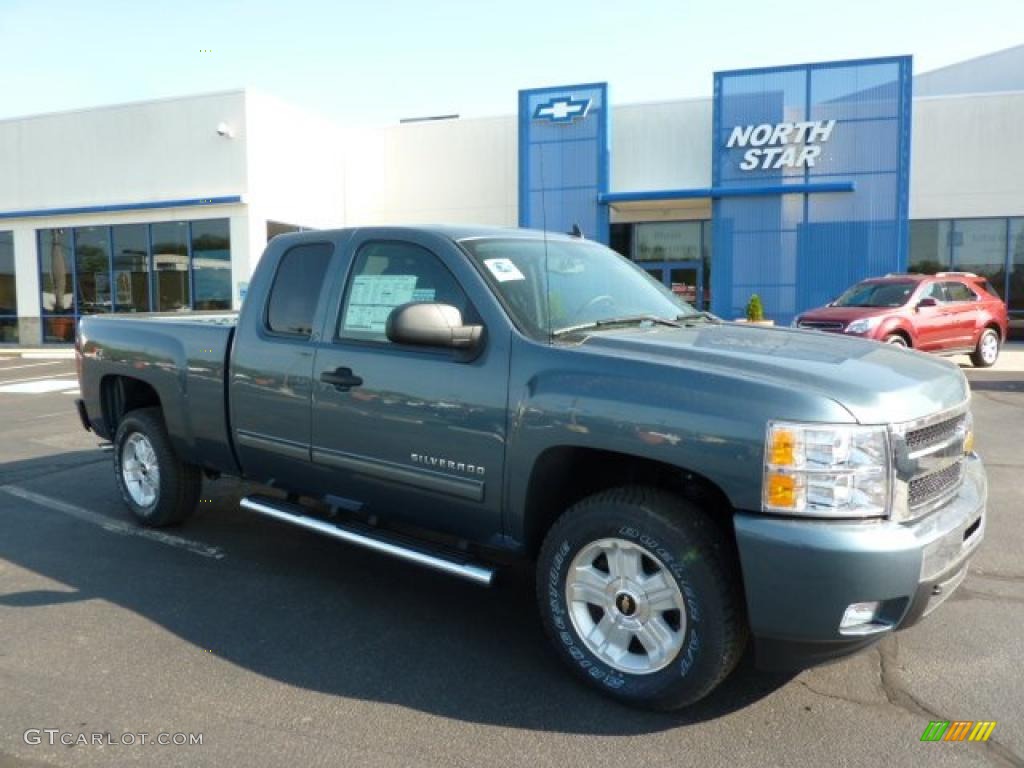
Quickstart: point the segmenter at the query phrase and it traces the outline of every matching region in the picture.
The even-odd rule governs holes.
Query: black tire
[[[202,486],[202,474],[198,467],[182,461],[174,452],[159,408],[146,408],[128,412],[120,422],[113,443],[114,474],[121,497],[140,523],[149,527],[162,527],[181,523],[193,513],[200,497]],[[142,435],[152,447],[159,473],[155,497],[152,502],[144,505],[138,502],[129,490],[123,469],[123,457],[126,445],[133,435]]]
[[[903,335],[896,333],[888,335],[883,339],[884,343],[904,348],[909,348],[910,346],[906,339]]]
[[[986,368],[993,366],[998,359],[1000,348],[1000,334],[992,328],[986,328],[981,335],[974,351],[970,356],[973,367]],[[994,355],[990,351],[987,355],[983,348],[985,344],[994,345]],[[992,349],[991,346],[986,349]]]
[[[624,703],[648,709],[669,710],[684,707],[706,696],[730,674],[743,654],[748,633],[737,560],[731,543],[705,512],[684,499],[660,489],[634,486],[612,489],[582,500],[564,513],[548,533],[541,549],[537,570],[538,601],[544,627],[558,654],[581,680]],[[678,584],[686,608],[685,627],[677,626],[683,640],[677,654],[663,668],[638,674],[617,669],[591,651],[577,630],[566,590],[567,575],[576,556],[587,547],[607,539],[619,540],[655,555],[652,565],[659,566]]]

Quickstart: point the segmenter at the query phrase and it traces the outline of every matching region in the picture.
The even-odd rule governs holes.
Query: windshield
[[[475,260],[522,330],[538,338],[545,338],[578,326],[591,327],[612,320],[646,318],[670,321],[700,314],[639,267],[603,245],[583,240],[578,241],[486,238],[461,241],[462,245]]]
[[[871,282],[862,282],[845,291],[832,305],[838,307],[897,307],[905,305],[916,288],[917,282],[889,282],[885,283]]]

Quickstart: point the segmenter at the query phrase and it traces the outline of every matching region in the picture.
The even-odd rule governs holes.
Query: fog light
[[[874,623],[876,619],[881,606],[880,602],[876,601],[872,602],[863,602],[850,604],[845,612],[839,627],[840,631],[852,629],[860,626]]]

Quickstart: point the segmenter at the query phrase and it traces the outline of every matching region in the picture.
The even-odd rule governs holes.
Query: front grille
[[[830,321],[800,321],[797,327],[827,331],[841,331],[844,327],[842,323]]]
[[[967,415],[962,414],[950,419],[909,432],[906,436],[906,442],[909,452],[913,453],[947,441],[954,436],[964,423]]]
[[[937,499],[957,487],[961,480],[963,468],[962,462],[958,462],[941,470],[920,477],[910,482],[909,487],[908,501],[911,508],[922,506]]]

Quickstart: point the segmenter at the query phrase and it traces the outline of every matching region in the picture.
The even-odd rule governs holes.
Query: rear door
[[[401,230],[379,230],[357,235],[346,248],[352,264],[344,286],[334,301],[340,309],[327,322],[313,373],[312,459],[325,473],[331,492],[369,514],[477,540],[492,538],[501,532],[501,491],[505,454],[509,335],[480,311],[482,302],[473,299],[473,291],[487,290],[459,249],[443,238]],[[466,323],[483,324],[486,329],[482,350],[474,359],[454,350],[399,346],[386,339],[385,320],[394,308],[411,301],[434,301],[457,306]]]
[[[294,489],[306,489],[310,480],[310,448],[312,376],[317,332],[324,312],[321,297],[335,245],[325,241],[297,243],[276,254],[268,250],[267,258],[278,257],[274,268],[258,278],[271,281],[266,290],[255,284],[250,288],[252,298],[268,296],[263,307],[243,307],[233,351],[229,397],[234,441],[245,477]]]

